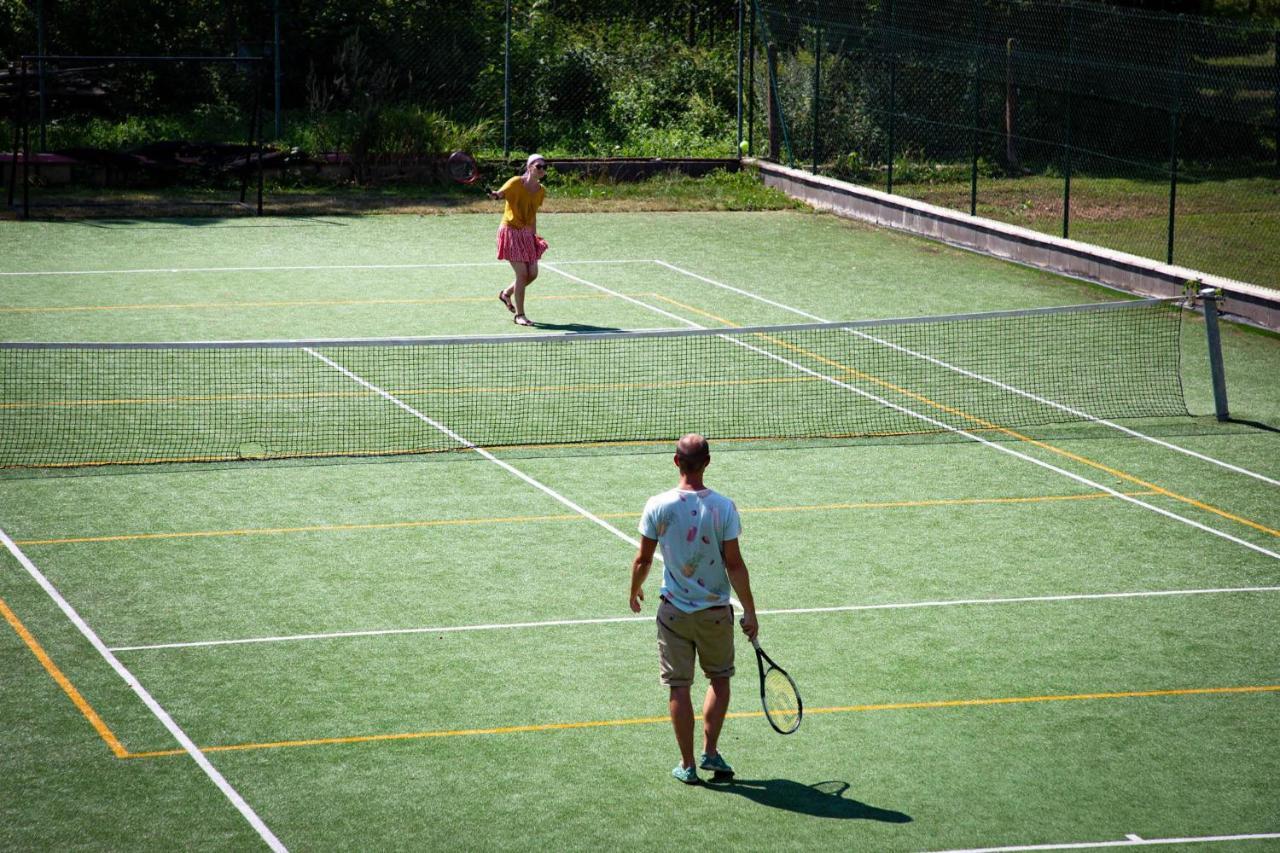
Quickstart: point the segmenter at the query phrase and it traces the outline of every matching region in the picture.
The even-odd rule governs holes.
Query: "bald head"
[[[677,444],[675,458],[677,464],[682,472],[691,473],[700,471],[707,466],[710,460],[709,444],[703,436],[695,433],[691,433],[681,438]]]

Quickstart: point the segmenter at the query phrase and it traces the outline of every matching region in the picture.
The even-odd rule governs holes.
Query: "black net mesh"
[[[229,344],[0,344],[0,466],[42,466],[425,453],[475,446],[493,447],[673,439],[695,430],[713,438],[799,439],[916,434],[954,429],[983,430],[1102,417],[1185,415],[1179,365],[1181,310],[1168,302],[1146,301],[943,319],[769,327],[723,331],[591,334],[438,341],[290,342]]]

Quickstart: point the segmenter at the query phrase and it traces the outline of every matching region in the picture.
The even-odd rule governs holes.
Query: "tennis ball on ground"
[[[739,144],[739,149],[742,154],[747,154],[749,151],[749,145],[746,140],[742,140]]]

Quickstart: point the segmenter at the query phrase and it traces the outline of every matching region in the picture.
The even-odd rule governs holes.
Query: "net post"
[[[1219,317],[1219,302],[1223,297],[1220,289],[1209,287],[1201,287],[1196,294],[1203,304],[1216,419],[1221,422],[1229,421],[1229,415],[1224,368],[1220,340]]]

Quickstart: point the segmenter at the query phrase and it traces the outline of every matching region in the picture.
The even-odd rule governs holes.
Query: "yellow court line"
[[[1165,497],[1175,500],[1279,538],[1280,531],[1193,498],[1179,494],[1112,467],[1020,433],[896,385],[880,378],[772,336],[762,333],[758,336],[777,345],[801,354],[818,362],[840,370],[856,378],[882,387],[942,411],[962,418],[986,429],[999,432],[1021,441],[1096,469]],[[657,296],[670,303],[734,327],[739,325],[668,298]]]
[[[55,313],[142,310],[166,310],[301,307],[351,306],[370,305],[428,305],[462,303],[488,303],[494,300],[492,296],[458,297],[343,300],[289,300],[155,304],[132,304],[85,306],[12,306],[0,307],[0,313]],[[601,300],[608,297],[598,294],[574,294],[552,295],[540,296],[540,300]]]
[[[0,612],[42,665],[46,671],[62,689],[112,751],[119,759],[131,756],[88,702],[56,665],[38,642],[4,600],[0,597]]]
[[[668,715],[597,721],[536,724],[512,726],[308,739],[200,747],[205,753],[427,739],[542,732],[652,724],[670,724]],[[805,709],[807,714],[825,714],[953,708],[1054,702],[1203,695],[1248,694],[1280,691],[1280,685],[1204,688],[990,698],[859,705]],[[131,753],[124,758],[150,758],[185,755],[186,751],[177,749]],[[764,716],[762,711],[730,712],[728,718],[751,718]]]
[[[524,523],[587,521],[584,516],[577,514],[490,517],[300,526],[292,527],[258,528],[125,534],[79,537],[15,540],[15,544],[25,547],[34,546],[174,539],[274,535],[321,532],[332,532]],[[966,498],[823,504],[768,507],[742,507],[740,513],[775,513],[957,506],[1015,504],[1106,499],[1113,499],[1112,495],[1102,492],[1079,494],[984,498]],[[600,518],[614,520],[638,518],[639,512],[597,513]],[[1151,492],[1130,492],[1129,496],[1146,496]]]

